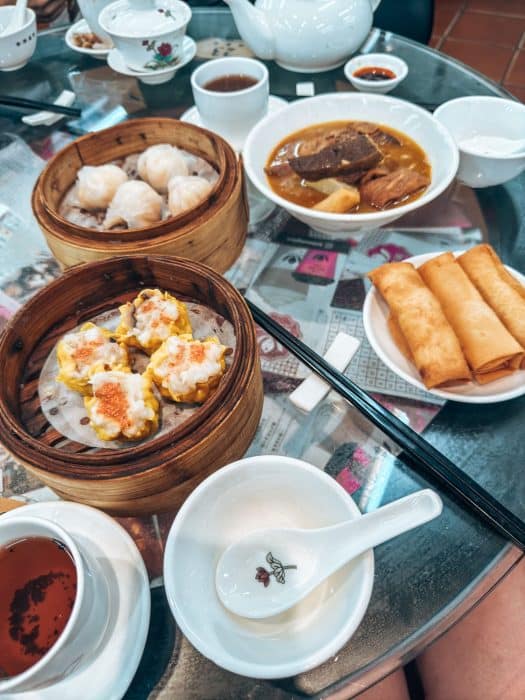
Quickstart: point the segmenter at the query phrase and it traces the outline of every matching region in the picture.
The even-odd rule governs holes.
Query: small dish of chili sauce
[[[406,76],[408,72],[408,66],[401,58],[387,53],[357,55],[349,60],[344,67],[344,72],[346,77],[355,89],[366,92],[379,93],[385,93],[395,88]]]

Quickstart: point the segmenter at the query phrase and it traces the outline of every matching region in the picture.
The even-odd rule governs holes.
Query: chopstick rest
[[[49,126],[64,118],[65,115],[58,114],[48,111],[42,111],[29,115],[22,116],[22,121],[29,126],[39,126],[44,125]],[[76,98],[75,93],[69,90],[64,90],[54,102],[54,104],[67,107],[71,106],[74,102]]]
[[[323,400],[330,390],[329,384],[322,379],[316,374],[311,373],[289,396],[290,401],[299,409],[306,412],[310,412]],[[344,371],[359,348],[360,342],[358,339],[345,333],[339,332],[325,354],[324,359],[328,362],[336,369],[340,371]]]

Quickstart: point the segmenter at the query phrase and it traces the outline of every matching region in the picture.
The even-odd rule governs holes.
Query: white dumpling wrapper
[[[78,183],[76,190],[76,195],[81,208],[88,210],[106,209],[112,200],[118,188],[129,179],[125,171],[116,165],[110,164],[98,166],[84,166],[78,171],[77,176]]]
[[[204,178],[199,176],[175,176],[168,182],[168,205],[169,211],[172,216],[176,216],[197,206],[208,197],[212,189],[212,184]]]
[[[161,220],[163,201],[161,196],[147,183],[136,180],[130,180],[121,185],[116,192],[114,197],[109,206],[103,224],[104,228],[108,229],[125,222],[129,228],[140,228],[148,226]]]
[[[138,158],[137,167],[140,178],[149,183],[157,192],[166,193],[169,180],[174,176],[179,175],[188,175],[189,171],[187,162],[184,156],[179,149],[168,144],[157,144],[146,149]]]

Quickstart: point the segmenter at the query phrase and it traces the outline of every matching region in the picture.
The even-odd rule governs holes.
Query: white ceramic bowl
[[[177,66],[182,56],[185,33],[192,14],[190,7],[180,0],[157,0],[153,3],[146,0],[118,0],[103,8],[99,15],[98,21],[104,32],[109,35],[116,49],[121,53],[127,66],[138,71],[164,69]],[[149,20],[155,13],[159,13],[160,20],[155,24],[154,18],[149,28],[140,13],[149,13]],[[162,17],[166,18],[169,10],[173,22],[163,22]]]
[[[0,36],[0,71],[14,71],[26,65],[35,51],[37,38],[36,15],[32,9],[26,8],[25,21],[22,27],[6,36]],[[0,7],[0,27],[5,27],[9,22],[14,11],[14,6]]]
[[[388,93],[403,81],[408,73],[408,66],[402,59],[387,53],[372,53],[353,57],[345,64],[344,69],[345,76],[349,81],[357,90],[372,93]],[[388,69],[394,73],[396,77],[382,80],[365,80],[354,75],[354,73],[360,69],[369,67]]]
[[[74,562],[77,576],[77,592],[70,616],[61,634],[53,645],[42,658],[23,672],[6,679],[0,679],[0,698],[9,691],[21,691],[34,690],[48,686],[59,681],[75,671],[98,647],[106,628],[108,597],[106,585],[99,573],[95,562],[87,559],[85,552],[81,552],[73,538],[61,527],[47,519],[22,515],[16,518],[0,520],[0,546],[31,537],[43,537],[60,541],[67,548]]]
[[[285,613],[263,620],[250,620],[231,614],[220,604],[215,587],[216,565],[223,550],[238,538],[260,528],[285,526],[313,528],[330,525],[360,516],[359,510],[351,498],[336,481],[321,470],[300,460],[277,456],[260,456],[240,460],[217,471],[198,486],[185,502],[175,519],[166,542],[164,561],[164,581],[168,602],[179,627],[193,645],[204,655],[225,669],[253,678],[280,678],[303,672],[320,664],[338,651],[356,630],[366,610],[373,586],[374,566],[373,551],[368,551],[330,577],[299,604]],[[278,542],[271,544],[274,556],[278,556]]]
[[[460,163],[457,178],[469,186],[479,188],[501,184],[519,175],[525,168],[525,153],[514,155],[488,156],[473,152],[471,148],[462,148],[461,141],[478,136],[487,137],[503,137],[511,139],[525,139],[525,105],[517,101],[498,97],[480,96],[470,96],[450,100],[435,110],[434,115],[449,131],[458,145],[460,153]]]
[[[388,224],[404,215],[425,205],[442,193],[454,179],[459,161],[458,149],[448,130],[427,111],[406,101],[388,96],[363,93],[337,93],[321,95],[296,101],[277,113],[268,115],[248,135],[243,152],[243,159],[247,174],[254,185],[262,194],[314,229],[334,237],[347,237],[350,232],[374,229]],[[277,195],[270,187],[264,169],[271,152],[280,141],[294,132],[308,126],[337,120],[362,120],[387,125],[408,135],[424,150],[431,165],[431,183],[427,190],[415,200],[389,210],[358,214],[339,214],[322,212],[297,205]]]

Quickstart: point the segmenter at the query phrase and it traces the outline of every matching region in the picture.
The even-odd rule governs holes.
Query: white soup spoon
[[[279,614],[295,605],[328,577],[354,558],[371,548],[435,518],[442,512],[442,500],[433,490],[426,489],[400,499],[360,517],[335,525],[318,529],[277,528],[257,530],[229,546],[222,554],[217,565],[215,582],[219,599],[228,610],[245,618],[260,619]]]

